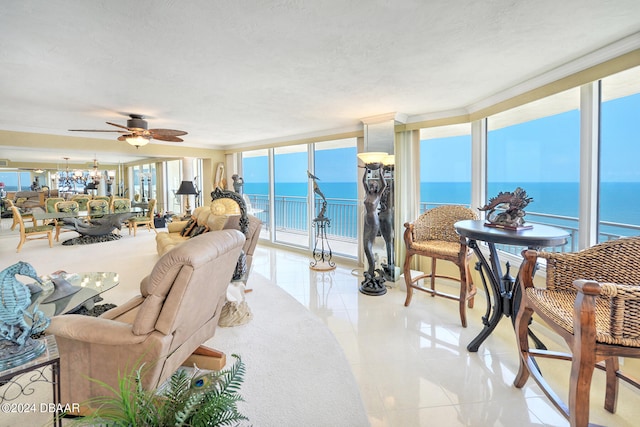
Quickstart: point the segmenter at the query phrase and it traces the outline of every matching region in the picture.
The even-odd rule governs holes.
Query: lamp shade
[[[126,142],[133,146],[138,147],[146,145],[149,143],[149,139],[139,135],[138,136],[130,135],[125,137]]]
[[[178,190],[176,192],[177,195],[195,195],[198,193],[197,192],[194,185],[192,181],[182,181],[180,186]]]
[[[357,154],[358,158],[366,165],[368,164],[381,163],[383,158],[389,154],[385,152],[363,152]]]

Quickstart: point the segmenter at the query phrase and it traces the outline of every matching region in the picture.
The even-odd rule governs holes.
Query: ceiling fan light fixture
[[[125,141],[131,145],[136,147],[137,148],[148,144],[150,139],[140,135],[130,135],[125,138]]]

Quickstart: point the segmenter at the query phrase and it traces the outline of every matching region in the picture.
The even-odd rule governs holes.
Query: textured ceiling
[[[127,112],[148,115],[149,127],[180,129],[189,132],[183,145],[214,148],[357,128],[364,117],[393,112],[416,116],[467,108],[529,79],[640,31],[640,0],[541,0],[528,2],[512,0],[365,0],[357,1],[337,0],[215,1],[207,0],[69,1],[4,1],[0,14],[0,130],[110,139],[117,149],[116,134],[73,134],[67,129],[110,129],[105,120],[125,124]]]

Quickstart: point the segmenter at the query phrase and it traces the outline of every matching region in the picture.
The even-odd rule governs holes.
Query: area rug
[[[253,272],[247,285],[254,290],[245,296],[253,314],[253,319],[245,325],[217,329],[215,337],[205,344],[227,353],[229,363],[233,362],[232,354],[239,354],[247,367],[241,393],[245,401],[240,403],[239,408],[249,419],[251,425],[258,427],[313,427],[332,426],[356,427],[370,425],[354,376],[340,346],[333,335],[321,321],[283,290],[259,274]]]

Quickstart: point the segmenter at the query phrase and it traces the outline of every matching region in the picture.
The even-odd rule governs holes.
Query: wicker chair
[[[20,252],[21,248],[27,240],[48,239],[50,247],[53,247],[52,234],[54,226],[50,225],[45,225],[29,227],[25,227],[23,219],[19,209],[15,206],[11,206],[14,220],[19,225],[20,231],[20,241],[15,252]]]
[[[130,235],[133,228],[134,238],[136,235],[138,226],[145,225],[149,231],[153,230],[157,234],[155,227],[154,220],[154,212],[156,204],[156,200],[154,199],[149,200],[147,214],[143,216],[130,218],[128,222],[128,228]]]
[[[522,300],[515,324],[521,358],[519,371],[514,381],[515,387],[523,387],[530,374],[560,412],[570,421],[571,426],[587,426],[589,421],[589,395],[594,366],[606,371],[606,390],[604,408],[610,412],[615,412],[619,377],[639,388],[639,383],[624,375],[619,369],[618,357],[640,358],[640,236],[605,242],[576,253],[551,253],[528,250],[523,252],[524,261],[520,271]],[[568,408],[543,378],[535,361],[535,356],[572,361],[571,365]],[[572,355],[529,348],[527,328],[534,313],[567,342]],[[539,258],[547,261],[546,288],[536,288],[531,280]]]
[[[472,309],[476,290],[468,266],[472,251],[460,243],[460,239],[453,226],[458,220],[477,219],[477,214],[472,210],[463,206],[451,205],[445,205],[428,210],[424,213],[413,223],[405,223],[404,239],[406,247],[406,257],[404,265],[404,274],[407,292],[404,306],[409,306],[415,289],[429,293],[433,296],[439,296],[459,301],[459,309],[462,327],[467,327],[466,314],[466,306]],[[431,272],[412,278],[410,270],[411,260],[414,255],[419,255],[431,258]],[[435,285],[435,278],[442,278],[460,282],[460,292],[459,296],[437,291]],[[452,262],[460,269],[460,278],[444,275],[438,275],[436,271],[436,264],[438,259]],[[430,288],[420,286],[417,281],[430,278]]]

